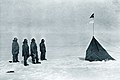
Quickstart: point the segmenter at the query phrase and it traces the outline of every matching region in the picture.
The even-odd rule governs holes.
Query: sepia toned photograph
[[[0,80],[120,80],[120,22],[120,0],[0,0]]]

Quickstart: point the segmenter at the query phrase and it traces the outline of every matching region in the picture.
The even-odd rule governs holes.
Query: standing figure
[[[41,56],[40,55],[41,60],[48,60],[45,58],[46,52],[46,48],[44,43],[45,41],[46,40],[42,39],[40,45],[39,43],[40,48]]]
[[[27,39],[24,39],[22,47],[22,55],[24,58],[24,66],[28,66],[30,64],[27,64],[27,60],[29,56],[29,47],[27,41]]]
[[[31,41],[30,48],[31,53],[32,61],[33,64],[38,63],[40,63],[38,58],[38,54],[37,47],[34,37]]]
[[[19,45],[17,41],[17,37],[16,39],[15,37],[12,43],[12,52],[13,58],[13,62],[19,62],[18,59],[19,49]]]

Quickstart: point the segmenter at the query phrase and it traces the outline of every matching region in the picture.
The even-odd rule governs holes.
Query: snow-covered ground
[[[22,62],[16,63],[9,63],[9,60],[12,60],[11,49],[11,45],[13,38],[14,34],[6,33],[1,33],[0,40],[0,80],[120,80],[120,75],[119,77],[120,71],[120,58],[119,60],[120,53],[119,49],[120,50],[119,46],[120,42],[120,37],[117,36],[120,36],[113,33],[104,33],[104,35],[100,34],[101,33],[96,34],[96,38],[101,44],[108,52],[112,57],[116,59],[116,61],[98,62],[92,62],[84,61],[85,53],[86,50],[89,44],[92,37],[91,38],[90,34],[84,33],[79,33],[81,34],[76,33],[72,34],[73,33],[66,34],[68,33],[60,34],[47,34],[44,36],[46,41],[47,53],[47,61],[42,61],[42,64],[31,64],[31,60],[29,57],[29,66],[25,67],[23,64],[23,59],[21,56],[21,48],[23,39],[26,38],[28,39],[28,44],[30,44],[30,42],[31,38],[35,37],[38,48],[38,52],[40,57],[39,47],[39,43],[41,38],[42,38],[40,34],[23,34],[21,33],[17,35],[19,44],[20,45],[20,49],[19,60]],[[5,72],[9,71],[14,69],[15,73],[7,73]],[[112,37],[108,37],[110,36],[114,36],[114,38]]]
[[[66,39],[63,35],[58,35],[51,37],[48,35],[46,43],[47,49],[47,61],[42,61],[41,60],[42,64],[32,64],[31,62],[31,58],[29,58],[28,62],[29,66],[24,66],[23,63],[23,58],[21,57],[21,53],[22,39],[19,35],[18,39],[19,38],[20,51],[19,58],[20,62],[18,63],[9,63],[9,60],[12,60],[11,51],[11,45],[12,40],[10,36],[3,38],[5,37],[1,37],[0,54],[0,80],[120,80],[120,75],[119,77],[120,71],[120,58],[119,60],[120,53],[119,49],[120,51],[119,45],[120,43],[118,39],[113,38],[109,37],[105,37],[106,36],[102,35],[103,37],[99,36],[96,37],[97,39],[108,52],[112,57],[116,59],[115,61],[111,61],[103,62],[105,61],[99,62],[100,61],[94,62],[89,62],[84,60],[85,54],[85,52],[90,42],[91,37],[85,37],[83,36],[82,38],[79,36],[78,35],[74,37],[74,35],[69,35],[68,34]],[[9,71],[14,69],[15,73],[7,73],[5,72]],[[39,44],[39,40],[41,39],[36,38],[37,40],[37,44]],[[38,48],[39,55],[40,57],[39,46]],[[28,37],[29,41],[30,44],[30,38]]]
[[[120,54],[116,52],[108,52],[117,60],[115,61],[111,61],[103,62],[105,61],[99,62],[100,61],[94,62],[89,62],[84,60],[84,55],[83,57],[81,52],[80,55],[80,56],[74,54],[73,56],[72,53],[75,52],[78,54],[77,52],[78,48],[77,49],[76,47],[76,51],[70,50],[75,48],[67,48],[69,49],[68,51],[65,47],[63,51],[60,50],[63,48],[58,49],[59,50],[58,52],[61,51],[61,53],[69,53],[65,55],[57,55],[55,56],[57,57],[53,57],[49,55],[50,53],[47,55],[48,59],[47,61],[42,61],[41,60],[42,64],[33,64],[31,63],[31,59],[30,57],[28,61],[29,65],[30,66],[24,66],[23,64],[23,60],[21,57],[20,60],[22,62],[16,63],[11,63],[7,62],[10,60],[1,60],[0,63],[0,80],[120,80],[120,75],[119,77],[120,71],[120,60],[119,58]],[[7,73],[5,72],[9,71],[14,69],[15,73]],[[56,51],[57,53],[57,48],[56,50],[54,49],[55,53]],[[55,55],[54,53],[53,55]],[[52,56],[52,53],[51,54]]]

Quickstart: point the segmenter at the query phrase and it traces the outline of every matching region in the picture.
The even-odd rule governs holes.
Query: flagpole
[[[92,21],[93,25],[93,37],[94,35],[94,13],[89,17],[93,19],[93,23]]]
[[[93,23],[93,37],[94,35],[94,22]],[[94,17],[93,20],[94,21]]]

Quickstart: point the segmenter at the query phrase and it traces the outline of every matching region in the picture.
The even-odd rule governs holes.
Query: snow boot
[[[24,66],[29,66],[29,64],[25,64]]]
[[[42,63],[37,61],[36,64],[40,64]]]

